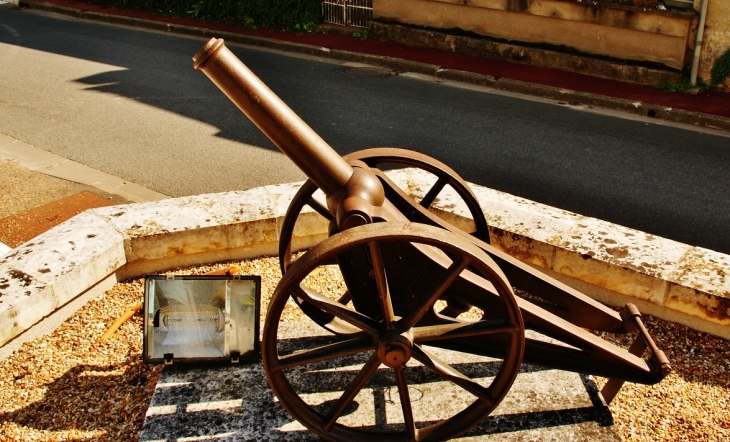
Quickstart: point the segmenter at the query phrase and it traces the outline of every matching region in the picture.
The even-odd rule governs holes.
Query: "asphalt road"
[[[725,253],[730,253],[730,137],[713,133],[600,114],[553,103],[517,98],[474,88],[460,88],[369,69],[231,46],[234,52],[331,145],[341,154],[373,146],[394,146],[413,149],[434,156],[458,171],[466,180],[568,210]],[[193,69],[191,57],[203,46],[204,40],[87,22],[33,11],[16,11],[0,5],[0,132],[73,160],[171,196],[179,196],[232,190],[304,179],[304,175],[259,132],[203,74]]]

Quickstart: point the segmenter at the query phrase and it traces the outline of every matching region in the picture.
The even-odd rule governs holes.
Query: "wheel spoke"
[[[314,246],[289,269],[280,283],[270,304],[262,345],[263,364],[272,390],[294,418],[326,439],[347,440],[393,440],[414,442],[422,440],[450,440],[486,416],[502,401],[518,374],[524,351],[524,328],[518,305],[507,281],[484,252],[472,242],[445,229],[418,223],[389,222],[360,226],[344,230]],[[313,320],[333,334],[296,350],[285,350],[277,340],[277,323],[282,319],[289,297],[293,298]],[[413,382],[430,382],[429,378],[442,383],[435,385],[466,399],[428,422],[420,420]],[[318,268],[336,262],[346,280],[349,291],[318,292],[304,282]],[[326,368],[340,374],[328,382],[304,387],[302,373]],[[469,365],[468,371],[451,358],[450,351],[489,357],[486,364]],[[374,427],[362,428],[350,412],[358,407],[366,413],[376,413]],[[485,311],[481,320],[458,320],[458,314],[473,306]],[[441,316],[435,306],[446,300],[454,318]],[[456,187],[461,182],[441,181],[430,194],[449,185]],[[398,425],[382,413],[382,405],[397,416]],[[310,393],[331,395],[325,403],[311,397]],[[385,402],[385,385],[389,387],[390,398],[401,405]],[[429,388],[422,392],[426,403],[434,392]],[[393,200],[406,197],[394,188]],[[422,207],[410,207],[425,217]],[[305,198],[300,195],[296,205],[300,208]]]
[[[380,366],[380,361],[376,352],[374,352],[357,375],[350,383],[324,419],[324,431],[329,432],[337,420],[351,403],[370,378]]]
[[[413,346],[413,357],[424,365],[442,376],[451,382],[457,385],[491,406],[494,401],[491,388],[486,388],[477,383],[435,356],[427,352],[417,345]]]
[[[405,375],[405,367],[401,366],[395,367],[395,370],[399,394],[404,420],[405,427],[408,435],[409,440],[413,441],[417,440],[417,430],[415,426],[415,422],[413,417],[412,406],[408,389],[408,384]]]
[[[376,241],[368,243],[371,256],[374,274],[385,325],[387,330],[392,329],[392,325],[394,318],[394,313],[392,304],[384,266],[379,246]]]
[[[338,300],[337,302],[343,305],[347,305],[352,299],[352,295],[350,291],[348,289]]]
[[[413,329],[414,341],[420,343],[440,340],[473,337],[502,333],[511,333],[520,330],[518,326],[505,319],[495,319],[493,320],[483,320],[476,322],[456,322],[449,324],[421,327],[417,327]]]
[[[316,200],[314,198],[312,195],[308,195],[305,200],[306,204],[308,205],[318,213],[324,217],[329,221],[333,221],[334,217],[329,211],[329,210]]]
[[[430,207],[435,200],[438,195],[448,183],[448,179],[444,177],[439,177],[437,181],[431,189],[427,193],[421,201],[420,204],[422,207],[426,208]]]
[[[357,354],[373,349],[373,340],[371,336],[361,336],[356,338],[294,353],[280,358],[270,369],[273,372],[314,363]]]
[[[347,322],[361,330],[371,335],[377,335],[379,331],[379,326],[377,322],[362,314],[348,309],[343,305],[338,303],[307,288],[303,287],[297,289],[293,289],[291,294],[296,297],[302,299],[320,309]]]
[[[412,328],[443,294],[459,276],[464,269],[472,262],[465,257],[457,257],[446,271],[441,281],[430,294],[419,297],[423,298],[416,303],[416,308],[406,315],[402,322],[402,328],[407,329]]]

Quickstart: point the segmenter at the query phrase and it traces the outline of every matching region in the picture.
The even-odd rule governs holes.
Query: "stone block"
[[[690,246],[592,218],[585,218],[580,221],[561,242],[556,250],[555,260],[552,269],[560,273],[615,291],[660,305],[664,305],[667,286],[666,280],[674,271],[677,264],[689,250]]]
[[[679,264],[676,272],[670,279],[666,307],[724,326],[730,326],[730,256],[706,249],[700,248],[693,248]]]
[[[476,194],[481,204],[488,222],[491,228],[490,234],[492,245],[525,262],[544,268],[552,268],[556,246],[561,242],[563,238],[583,217],[577,214],[531,201],[491,189],[474,186]]]
[[[305,205],[300,212],[294,227],[292,242],[292,251],[308,248],[326,238],[329,224],[328,220],[315,211],[311,206]],[[303,183],[299,182],[289,184],[266,186],[266,190],[270,193],[270,198],[276,218],[277,228],[278,235],[280,235],[283,227],[284,219],[291,202]],[[326,202],[324,194],[321,190],[317,190],[313,195],[314,199],[326,208]],[[281,236],[276,236],[278,240]]]
[[[132,262],[195,254],[240,247],[266,241],[276,241],[277,236],[275,219],[268,193],[263,187],[246,191],[212,194],[166,200],[149,203],[132,204],[122,207],[98,209],[94,212],[105,218],[120,231],[124,233],[126,239],[127,261]],[[270,220],[263,223],[247,223],[258,220]]]
[[[15,336],[58,308],[115,272],[125,261],[122,235],[102,219],[87,211],[59,225],[17,248],[0,260],[0,314],[2,318],[2,343]]]
[[[51,285],[10,265],[0,264],[0,347],[4,344],[36,323],[57,308],[58,304]]]
[[[123,244],[123,236],[102,219],[86,211],[40,235],[15,249],[14,253],[7,256],[8,264],[53,286],[59,306],[64,304],[116,271],[126,261]]]
[[[271,202],[273,214],[277,219],[284,217],[291,202],[295,195],[299,190],[303,182],[294,182],[296,183],[291,183],[265,186],[265,189],[268,193],[268,197]]]

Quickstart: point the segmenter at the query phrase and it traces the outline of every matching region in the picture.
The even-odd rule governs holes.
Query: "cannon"
[[[480,205],[465,181],[446,165],[421,153],[392,148],[367,149],[341,157],[238,59],[220,39],[213,38],[193,57],[194,67],[204,72],[264,134],[309,177],[294,197],[283,222],[279,245],[282,276],[269,304],[262,336],[262,361],[270,386],[284,408],[307,428],[328,441],[444,441],[463,433],[491,413],[509,391],[523,363],[609,378],[601,392],[608,403],[626,381],[647,384],[659,383],[671,370],[670,363],[649,334],[636,307],[630,304],[617,312],[490,245],[488,226]],[[377,377],[391,381],[400,415],[398,424],[363,428],[348,424],[346,417],[360,391]],[[451,407],[447,417],[423,422],[414,417],[411,386],[416,376],[424,373],[466,393],[470,400]],[[337,396],[323,403],[312,402],[310,392],[297,391],[292,382],[302,371],[325,361],[347,365],[351,376],[343,381]],[[284,350],[277,337],[284,310],[291,300],[332,338],[294,351]],[[307,206],[329,221],[329,236],[301,255],[291,255],[296,221]],[[415,167],[435,175],[435,184],[419,202],[405,193],[382,170],[395,166]],[[446,186],[461,197],[474,218],[474,227],[465,232],[428,208]],[[466,373],[436,350],[477,355],[495,362],[490,373]],[[308,282],[324,267],[342,276],[344,286],[324,293],[314,290]],[[598,337],[594,332],[637,333],[628,352]],[[314,197],[321,190],[324,200]]]

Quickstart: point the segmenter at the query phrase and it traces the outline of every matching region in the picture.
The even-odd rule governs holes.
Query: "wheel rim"
[[[466,204],[475,224],[475,230],[469,233],[486,243],[490,243],[488,224],[477,199],[467,184],[458,174],[445,164],[424,154],[404,149],[392,148],[373,148],[354,152],[344,156],[345,160],[357,160],[363,162],[373,169],[385,164],[392,164],[413,167],[429,172],[437,177],[437,180],[419,203],[422,207],[429,208],[439,194],[447,185],[452,187]],[[326,206],[312,197],[318,188],[311,180],[307,180],[301,187],[294,197],[288,209],[282,226],[279,248],[280,265],[283,275],[291,264],[291,250],[293,234],[297,219],[305,206],[309,206],[330,222],[333,218]]]
[[[519,370],[524,348],[524,325],[512,291],[504,276],[491,259],[474,245],[445,230],[419,224],[383,223],[355,228],[331,237],[313,248],[293,264],[278,286],[270,304],[263,337],[264,368],[272,388],[284,407],[305,426],[322,437],[332,440],[441,440],[453,437],[474,425],[495,408],[510,388]],[[376,318],[351,309],[300,286],[302,280],[319,266],[358,247],[365,247],[369,251],[376,291],[371,301],[379,306],[380,315]],[[284,306],[291,295],[307,298],[307,302],[356,327],[360,331],[327,346],[303,350],[295,355],[280,355],[277,340],[279,322]],[[387,266],[383,262],[382,252],[395,243],[412,247],[429,256],[445,252],[451,257],[443,269],[443,283],[432,291],[419,295],[414,308],[402,312],[402,305],[391,301]],[[504,317],[501,321],[488,320],[466,323],[446,318],[441,323],[421,325],[428,312],[433,312],[435,303],[467,268],[480,272],[493,285],[503,306]],[[391,372],[401,405],[402,427],[363,431],[339,422],[346,410],[381,367]],[[487,387],[463,374],[424,347],[427,343],[441,339],[485,339],[498,334],[506,343],[506,350],[499,369]],[[442,379],[473,396],[474,402],[449,417],[434,422],[417,424],[409,391],[408,374],[414,370],[413,363],[421,364],[421,370],[430,371]],[[291,384],[289,377],[310,365],[356,355],[367,359],[353,378],[343,386],[343,393],[326,410],[307,403]]]
[[[385,164],[392,164],[418,168],[436,176],[437,180],[419,203],[423,207],[428,209],[443,189],[448,185],[459,195],[467,206],[475,224],[475,230],[468,233],[489,244],[489,233],[487,221],[475,196],[465,181],[449,167],[443,163],[426,155],[409,150],[393,148],[375,148],[354,152],[345,156],[347,160],[361,161],[373,169]],[[284,275],[292,262],[292,247],[293,235],[297,221],[305,206],[308,206],[331,223],[334,218],[325,205],[314,197],[317,187],[311,180],[307,180],[296,193],[287,211],[280,234],[279,249],[280,268]],[[348,332],[347,325],[329,315],[309,306],[295,298],[294,300],[306,314],[322,327],[344,334]],[[450,300],[448,304],[449,315],[455,316],[471,307],[470,305],[460,304]],[[349,301],[349,294],[344,294],[340,302],[345,303]]]

